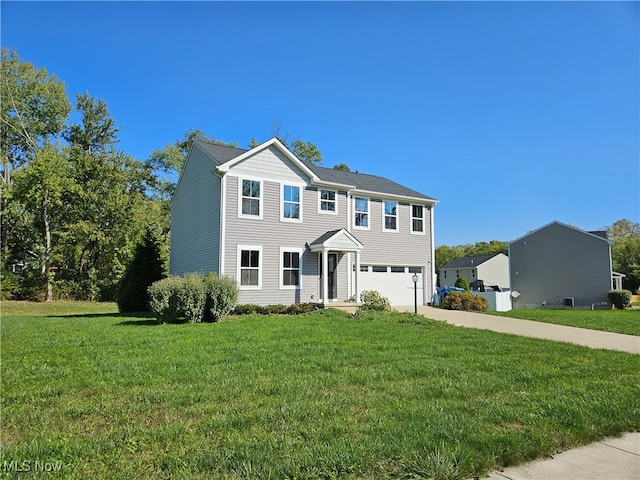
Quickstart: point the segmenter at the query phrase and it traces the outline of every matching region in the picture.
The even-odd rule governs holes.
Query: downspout
[[[435,287],[435,243],[434,214],[435,204],[433,204],[430,209],[430,225],[431,247],[431,268],[429,286],[429,291],[427,292],[425,284],[424,300],[426,304],[433,304]]]
[[[226,182],[227,176],[220,173],[221,179],[220,218],[220,234],[219,257],[219,270],[218,275],[221,276],[225,274],[225,263],[226,241]]]

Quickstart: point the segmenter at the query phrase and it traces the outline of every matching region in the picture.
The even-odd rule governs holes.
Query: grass
[[[502,316],[570,326],[617,333],[640,336],[640,310],[567,310],[545,309],[514,309],[507,312],[489,312],[489,313]]]
[[[2,460],[7,478],[10,462],[30,462],[31,469],[12,478],[38,478],[34,462],[60,464],[60,471],[46,473],[47,478],[210,479],[375,479],[464,479],[609,436],[640,429],[640,356],[456,327],[407,314],[374,314],[353,318],[332,309],[298,317],[242,315],[216,324],[156,325],[148,319],[117,315],[111,305],[70,305],[50,316],[46,312],[50,306],[4,304],[1,328],[2,350]]]

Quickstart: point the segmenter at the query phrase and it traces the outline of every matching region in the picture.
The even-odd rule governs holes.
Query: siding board
[[[213,172],[216,164],[196,144],[190,153],[172,201],[170,264],[170,273],[176,275],[198,271],[205,273],[219,271],[220,218],[221,178]]]

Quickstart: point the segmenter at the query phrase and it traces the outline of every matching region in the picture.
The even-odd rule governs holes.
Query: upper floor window
[[[394,201],[388,201],[384,200],[384,231],[398,231],[397,217],[397,213],[398,203]]]
[[[262,218],[261,189],[261,181],[253,180],[242,180],[240,210],[241,215]]]
[[[282,219],[288,220],[301,221],[301,186],[283,185],[282,188]]]
[[[319,192],[319,211],[322,213],[337,213],[337,192],[333,190],[329,190],[321,189]]]
[[[355,214],[354,223],[354,227],[358,228],[369,229],[369,224],[368,220],[369,218],[369,198],[363,198],[355,197],[355,209],[354,207]]]
[[[412,205],[411,208],[412,215],[411,224],[411,233],[424,233],[424,207],[420,205]]]

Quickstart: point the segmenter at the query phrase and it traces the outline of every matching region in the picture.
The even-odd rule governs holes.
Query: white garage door
[[[372,290],[378,291],[382,295],[388,298],[391,305],[414,305],[414,284],[412,278],[415,272],[418,274],[417,292],[419,305],[423,304],[423,281],[422,270],[420,267],[380,266],[366,266],[362,265],[359,278],[360,280],[359,291]]]

